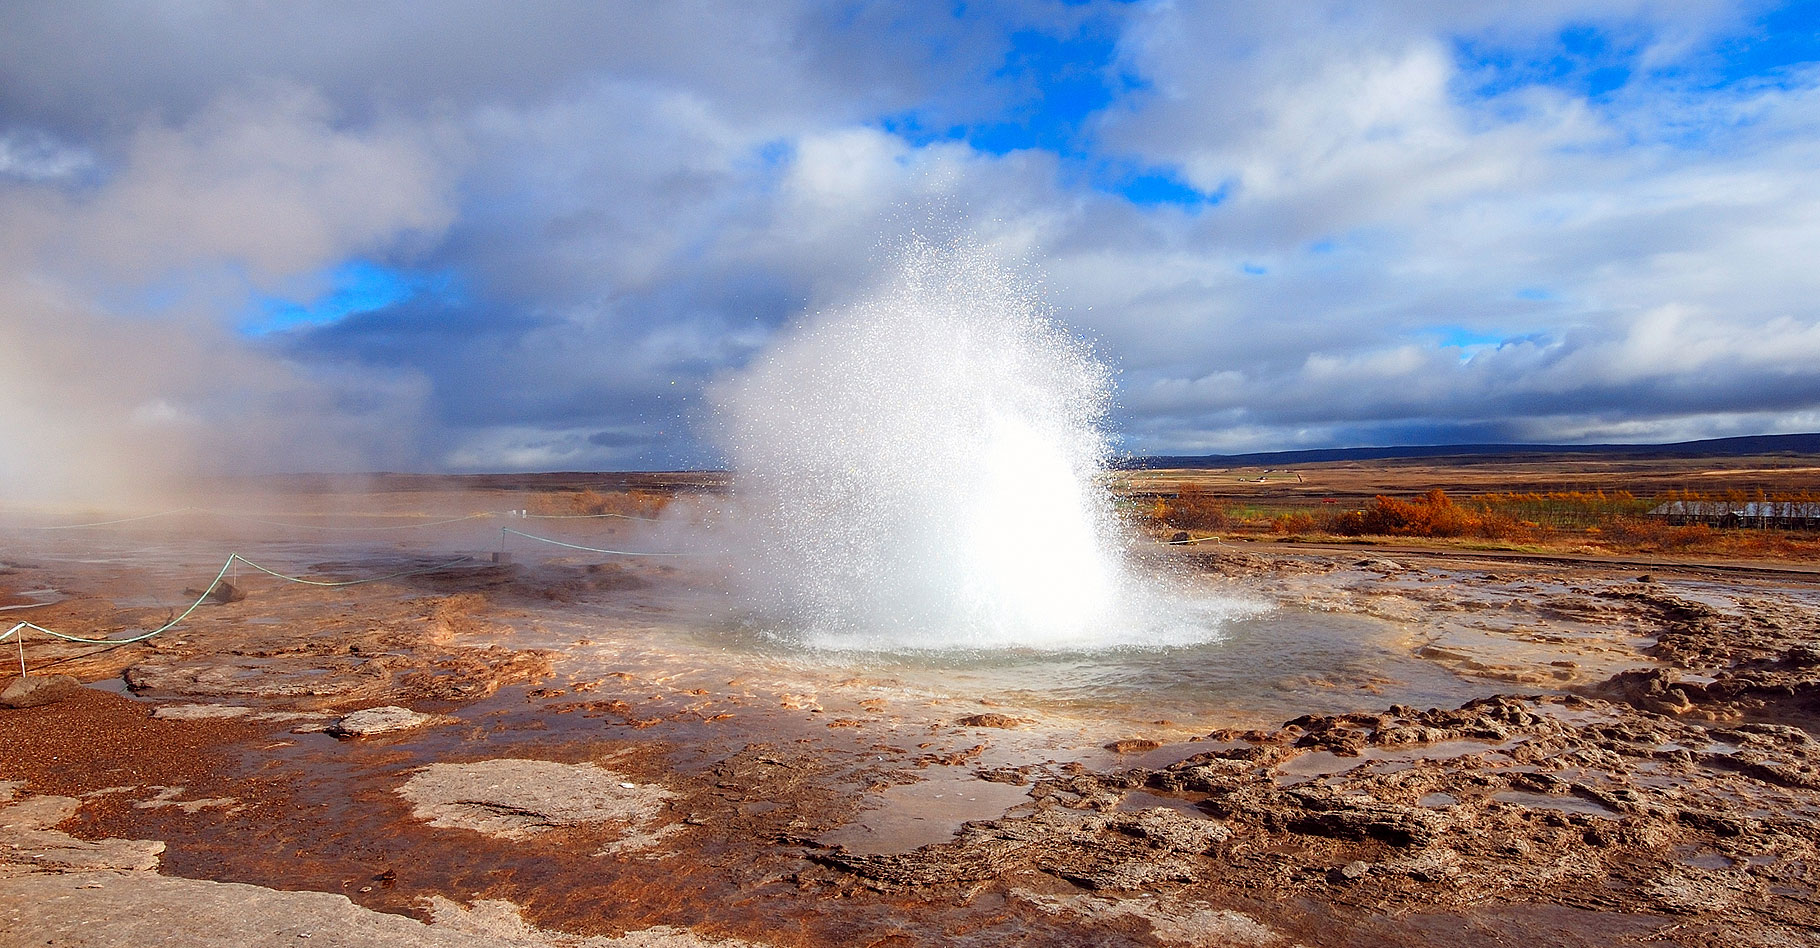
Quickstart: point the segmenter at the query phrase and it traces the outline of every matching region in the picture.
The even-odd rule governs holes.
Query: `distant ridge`
[[[1732,457],[1782,453],[1795,454],[1820,454],[1820,433],[1730,437],[1665,444],[1464,444],[1316,449],[1225,455],[1187,456],[1142,456],[1129,458],[1114,466],[1128,469],[1249,467],[1263,465],[1285,465],[1334,461],[1540,455],[1590,455],[1613,458],[1655,458]]]

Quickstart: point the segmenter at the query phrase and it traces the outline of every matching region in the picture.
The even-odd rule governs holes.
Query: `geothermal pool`
[[[1302,713],[1350,710],[1364,700],[1430,707],[1494,692],[1488,683],[1469,680],[1414,654],[1425,639],[1420,630],[1376,617],[1285,605],[1227,582],[1201,581],[1207,604],[1198,630],[1177,630],[1187,644],[1143,646],[1120,643],[1115,632],[1101,648],[821,648],[801,645],[801,630],[725,611],[725,597],[691,584],[678,570],[640,590],[623,592],[609,600],[565,603],[560,622],[543,624],[546,644],[562,648],[577,662],[602,665],[627,661],[626,642],[602,645],[592,639],[631,628],[640,660],[658,664],[709,665],[708,679],[726,667],[769,678],[787,691],[816,686],[861,694],[882,687],[946,703],[977,705],[982,700],[1053,722],[1149,725],[1163,719],[1184,728],[1275,723]],[[1178,578],[1172,582],[1176,597],[1189,598],[1194,584]]]
[[[381,575],[473,555],[431,578],[415,577],[348,589],[300,589],[242,567],[228,575],[248,593],[241,621],[262,627],[306,621],[324,611],[346,615],[383,599],[386,612],[419,595],[480,590],[508,634],[486,639],[511,648],[551,648],[563,673],[576,677],[628,668],[718,690],[731,675],[788,694],[813,693],[831,709],[889,691],[957,712],[988,706],[1067,730],[1111,728],[1150,726],[1167,720],[1166,734],[1230,726],[1263,726],[1308,712],[1338,712],[1366,704],[1448,705],[1499,690],[1505,683],[1466,676],[1416,654],[1434,638],[1434,627],[1337,607],[1330,596],[1285,595],[1262,584],[1169,569],[1150,580],[1168,593],[1173,624],[1157,644],[1133,644],[1127,630],[1109,629],[1100,647],[969,646],[946,640],[887,641],[887,647],[818,642],[815,628],[750,608],[737,581],[728,586],[726,564],[695,557],[665,561],[588,554],[512,537],[509,566],[491,564],[499,520],[460,524],[381,543],[324,535],[318,530],[259,527],[261,538],[240,525],[202,517],[187,522],[55,535],[9,532],[9,549],[29,553],[35,565],[77,577],[77,594],[104,594],[115,609],[138,611],[143,621],[116,620],[120,637],[168,617],[185,604],[182,590],[201,586],[230,550],[283,572],[332,580]],[[652,549],[675,536],[673,529],[582,520],[542,525],[543,535],[569,543]],[[1303,584],[1331,592],[1354,580],[1343,574],[1334,584]],[[34,590],[37,599],[50,601],[67,590]],[[166,635],[189,638],[183,626]]]

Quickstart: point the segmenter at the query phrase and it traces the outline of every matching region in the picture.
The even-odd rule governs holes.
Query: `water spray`
[[[721,438],[735,471],[735,503],[750,532],[737,584],[768,629],[812,647],[886,650],[1091,648],[1153,641],[1154,624],[1144,617],[1159,592],[1124,565],[1126,533],[1099,478],[1111,453],[1103,422],[1112,400],[1113,374],[1084,343],[1064,331],[1033,287],[984,249],[910,244],[893,274],[873,293],[845,307],[816,315],[784,334],[745,371],[710,393],[722,423]],[[1203,627],[1192,634],[1203,640],[1217,633]]]

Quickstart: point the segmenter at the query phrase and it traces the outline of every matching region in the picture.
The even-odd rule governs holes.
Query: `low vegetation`
[[[1203,486],[1189,483],[1170,495],[1147,498],[1139,508],[1155,529],[1194,540],[1208,534],[1259,535],[1342,541],[1363,538],[1385,538],[1430,543],[1598,553],[1674,553],[1728,557],[1792,559],[1820,556],[1820,531],[1676,524],[1647,513],[1664,502],[1816,502],[1813,492],[1778,494],[1732,492],[1703,494],[1684,490],[1647,498],[1623,491],[1496,492],[1474,494],[1457,501],[1439,488],[1409,498],[1378,494],[1370,504],[1342,509],[1330,502],[1292,501],[1274,505],[1226,498]]]
[[[615,515],[629,517],[656,518],[674,496],[669,492],[634,489],[603,492],[590,489],[546,495],[538,512],[547,515],[592,516]]]

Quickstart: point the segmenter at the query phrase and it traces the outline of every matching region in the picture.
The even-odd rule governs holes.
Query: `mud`
[[[1239,590],[1292,608],[1388,623],[1408,663],[1452,679],[1472,699],[1438,707],[1404,702],[1408,676],[1365,669],[1314,671],[1291,694],[1320,696],[1311,711],[1266,718],[1211,693],[1193,718],[1146,719],[1142,700],[1110,707],[949,691],[708,644],[664,645],[649,634],[655,591],[689,580],[673,569],[562,560],[468,565],[339,593],[246,583],[245,598],[204,604],[191,623],[145,644],[101,649],[30,642],[32,669],[98,684],[55,704],[1,711],[0,922],[24,943],[265,944],[387,944],[1162,945],[1800,945],[1820,940],[1820,592],[1811,576],[1654,565],[1645,583],[1633,568],[1448,554],[1158,549],[1156,562],[1210,588]],[[21,557],[0,579],[0,601],[40,601],[26,617],[46,625],[125,630],[164,620],[149,600],[182,587],[121,562]],[[437,725],[343,741],[321,732],[348,715],[387,705],[434,717]],[[320,576],[438,560],[431,550],[318,559]]]

